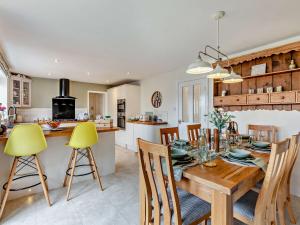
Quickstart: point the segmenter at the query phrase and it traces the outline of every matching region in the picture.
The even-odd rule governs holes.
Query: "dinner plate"
[[[187,154],[187,152],[185,150],[181,149],[172,149],[171,153],[171,157],[175,159],[180,158],[182,158],[186,156]]]
[[[259,141],[255,141],[251,143],[253,144],[252,145],[256,147],[265,148],[270,146],[270,143],[268,142]]]
[[[251,154],[252,153],[243,149],[232,149],[229,151],[229,155],[232,156],[236,158],[246,158],[250,156]]]

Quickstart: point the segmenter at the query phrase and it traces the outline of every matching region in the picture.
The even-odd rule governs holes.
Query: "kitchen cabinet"
[[[13,106],[18,107],[31,107],[31,80],[27,78],[18,76],[12,76],[10,80],[10,101]]]
[[[113,120],[113,126],[117,126],[118,117],[117,104],[119,99],[125,99],[125,110],[124,114],[125,118],[125,127],[117,132],[116,133],[116,144],[121,146],[125,148],[130,145],[132,145],[132,134],[130,130],[128,130],[128,126],[127,121],[129,118],[140,114],[140,87],[137,85],[128,84],[124,84],[119,86],[108,89],[108,112]]]

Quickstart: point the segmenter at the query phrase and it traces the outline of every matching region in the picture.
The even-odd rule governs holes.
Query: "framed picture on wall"
[[[151,99],[152,106],[155,108],[159,108],[161,106],[162,102],[162,96],[161,92],[157,91],[155,91],[152,96]]]
[[[255,65],[251,67],[251,76],[259,75],[261,74],[265,74],[266,72],[266,63],[261,64]]]

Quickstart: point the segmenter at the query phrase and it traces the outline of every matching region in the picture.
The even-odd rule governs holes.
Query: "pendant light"
[[[198,59],[197,59],[191,64],[188,67],[186,71],[186,73],[191,74],[199,74],[211,72],[213,69],[210,63],[207,62],[202,60],[201,56],[199,54]]]
[[[234,68],[231,68],[231,72],[229,77],[225,77],[227,78],[223,79],[223,83],[228,83],[226,84],[234,83],[238,83],[243,81],[243,77],[242,79],[241,75],[235,73],[233,69]]]
[[[209,73],[206,78],[215,79],[220,79],[225,78],[230,76],[230,75],[227,69],[221,67],[219,63],[217,63],[217,64],[214,70],[212,68],[208,62],[202,60],[201,55],[201,54],[206,56],[212,59],[216,60],[216,62],[218,62],[222,61],[222,58],[219,56],[221,55],[227,58],[228,64],[229,62],[228,56],[220,51],[219,40],[219,20],[224,17],[225,13],[224,11],[219,11],[214,14],[214,19],[217,20],[217,48],[214,48],[209,45],[205,45],[205,51],[199,51],[199,56],[198,60],[190,65],[189,66],[186,72],[190,74],[198,74]],[[207,48],[217,53],[217,56],[213,56],[207,52]]]

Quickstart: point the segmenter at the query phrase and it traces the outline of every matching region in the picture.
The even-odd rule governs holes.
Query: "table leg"
[[[212,225],[232,225],[233,223],[233,205],[232,196],[216,191],[213,191],[212,196]]]
[[[146,211],[146,203],[145,198],[146,198],[145,194],[144,183],[142,177],[142,173],[140,168],[139,173],[139,195],[140,201],[139,199],[140,205],[140,225],[145,225]]]

